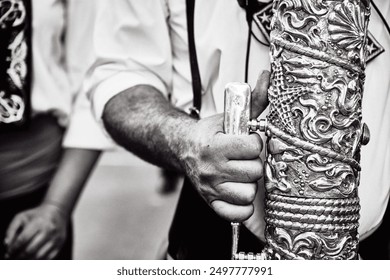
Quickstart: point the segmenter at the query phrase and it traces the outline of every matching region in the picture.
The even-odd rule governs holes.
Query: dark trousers
[[[230,223],[218,217],[215,213],[205,202],[190,183],[188,179],[186,179],[181,193],[173,221],[169,233],[169,239],[168,254],[174,259],[230,259],[231,255],[231,228]],[[372,260],[390,260],[390,207],[387,207],[382,224],[372,235],[360,243],[359,248],[359,253],[363,259]],[[240,236],[239,251],[259,253],[263,249],[264,245],[248,230],[242,226]]]
[[[184,183],[172,224],[169,233],[169,239],[168,254],[174,259],[195,259],[193,260],[231,259],[232,232],[230,222],[222,219],[211,209],[191,184],[187,178]],[[260,253],[264,246],[261,241],[242,225],[240,234],[239,251]]]
[[[359,245],[359,253],[363,259],[370,260],[390,260],[390,208],[388,204],[381,226],[377,230],[363,241]]]

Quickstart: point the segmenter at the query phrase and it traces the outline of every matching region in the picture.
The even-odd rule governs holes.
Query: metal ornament
[[[254,14],[253,19],[262,35],[265,40],[265,44],[269,46],[270,42],[271,24],[271,19],[273,15],[273,0],[269,3],[264,6],[260,6],[258,10]],[[385,52],[385,49],[370,31],[368,31],[367,36],[367,45],[366,60],[367,64],[368,64],[380,55]]]
[[[358,233],[360,208],[358,194],[360,167],[359,163],[361,142],[363,134],[362,115],[362,100],[366,61],[366,41],[370,11],[368,1],[352,0],[334,1],[302,0],[274,0],[271,39],[271,85],[269,90],[270,112],[267,118],[267,154],[265,166],[265,175],[267,196],[266,203],[266,233],[267,244],[264,253],[265,259],[357,259],[359,238]]]
[[[362,123],[362,100],[365,77],[367,32],[370,13],[369,0],[275,0],[273,4],[273,18],[271,24],[270,48],[271,60],[271,84],[269,90],[270,111],[266,123],[253,120],[248,123],[251,130],[264,130],[267,136],[267,147],[265,167],[266,205],[266,247],[260,255],[256,255],[255,259],[358,259],[359,200],[358,193],[360,170],[360,146],[368,143],[369,133],[367,126]],[[233,259],[244,259],[253,258],[253,254],[248,254],[233,252]]]

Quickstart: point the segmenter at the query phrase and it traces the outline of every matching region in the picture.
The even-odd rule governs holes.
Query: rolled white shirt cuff
[[[168,97],[168,91],[166,85],[156,76],[146,71],[134,71],[132,72],[120,72],[110,77],[102,82],[94,89],[92,93],[93,111],[97,120],[100,122],[102,117],[105,106],[111,98],[123,91],[138,85],[148,85],[152,86],[161,92],[164,96]]]
[[[74,148],[96,150],[102,150],[102,151],[114,149],[117,146],[101,126],[95,119],[89,107],[89,110],[81,110],[75,111],[71,117],[70,124],[66,132],[63,142],[63,148]]]

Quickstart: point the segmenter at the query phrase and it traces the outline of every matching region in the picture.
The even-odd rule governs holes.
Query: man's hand
[[[189,135],[187,141],[188,148],[184,154],[182,159],[184,163],[186,173],[201,195],[220,216],[230,221],[244,221],[252,215],[253,211],[253,201],[255,197],[257,188],[255,183],[263,176],[263,166],[259,156],[262,149],[262,142],[258,134],[235,136],[223,134],[223,115],[221,114],[200,120]]]
[[[257,181],[263,177],[263,166],[260,156],[263,146],[260,136],[255,133],[248,136],[244,135],[237,136],[223,134],[223,114],[210,117],[199,121],[192,127],[184,140],[185,144],[181,158],[187,175],[195,186],[203,198],[207,201],[217,214],[230,221],[240,222],[249,218],[252,214],[254,209],[253,204],[256,195],[257,187]],[[267,106],[267,93],[269,82],[269,72],[264,72],[260,77],[256,87],[252,95],[252,117],[257,117]]]
[[[43,204],[41,206],[22,212],[15,216],[8,229],[6,235],[5,242],[7,249],[7,257],[11,259],[52,259],[58,254],[64,243],[66,236],[68,221],[57,206],[49,204]]]
[[[138,85],[122,92],[113,97],[105,106],[103,114],[103,121],[108,132],[117,143],[148,162],[164,168],[168,168],[181,172],[185,172],[201,195],[219,215],[230,221],[244,221],[252,215],[253,209],[253,202],[256,192],[256,183],[263,175],[263,166],[259,156],[263,146],[260,137],[255,134],[247,136],[232,136],[223,134],[223,118],[222,114],[203,119],[198,121],[192,118],[187,114],[171,105],[156,88],[146,85]],[[255,89],[252,94],[252,117],[257,117],[267,106],[267,92],[269,84],[269,72],[264,72],[259,78]]]

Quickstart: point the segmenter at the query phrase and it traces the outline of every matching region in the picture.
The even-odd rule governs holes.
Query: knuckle
[[[210,203],[210,207],[220,216],[224,218],[228,218],[228,215],[222,206],[222,204],[218,201],[216,200]]]
[[[199,182],[203,184],[208,185],[212,183],[213,182],[216,175],[215,169],[213,165],[204,163],[204,164],[201,165],[198,170],[198,174]]]
[[[49,255],[48,259],[53,259],[58,255],[59,251],[60,250],[55,249],[57,250],[55,250]]]
[[[254,141],[253,144],[252,149],[254,154],[259,155],[260,155],[262,148],[262,146],[260,142],[258,141]]]
[[[201,184],[198,187],[198,191],[201,196],[202,197],[209,203],[213,200],[215,196],[215,192],[213,188],[209,185]]]
[[[252,137],[247,135],[242,135],[237,137],[237,136],[232,138],[232,139],[225,148],[225,151],[228,147],[231,150],[238,150],[243,152],[252,149],[253,143]]]
[[[253,205],[247,205],[249,206],[242,207],[232,215],[229,217],[231,221],[240,222],[242,222],[250,218],[252,215],[254,211],[254,209]]]
[[[18,236],[15,242],[15,244],[19,245],[19,244],[23,243],[27,240],[26,233],[27,232],[24,232]]]
[[[255,160],[254,159],[250,170],[248,170],[248,177],[250,178],[251,182],[255,182],[259,180],[263,177],[263,172],[264,174],[263,168],[264,168],[262,160],[259,158]]]
[[[262,168],[259,169],[258,177],[259,176],[258,180],[262,179],[263,177],[264,179],[264,169],[262,165]]]
[[[243,212],[242,220],[244,220],[242,221],[246,220],[252,216],[254,212],[254,207],[253,205],[249,205],[247,206],[246,206]]]
[[[46,234],[49,236],[54,236],[52,235],[56,234],[56,229],[57,231],[56,227],[55,227],[51,225],[47,227],[46,228]]]
[[[221,163],[210,158],[210,154],[206,156],[204,155],[200,157],[200,160],[193,161],[193,163],[190,167],[193,173],[196,173],[198,178],[202,181],[204,182],[208,182],[212,180],[219,174],[218,169],[220,169]]]
[[[227,218],[229,219],[227,220],[238,222],[242,222],[246,220],[251,217],[254,211],[254,209],[253,205],[248,205],[248,206],[237,208],[237,211],[232,212]]]
[[[256,175],[257,180],[261,179],[263,177],[264,173],[264,167],[263,162],[260,158],[256,160],[255,169],[254,171]]]
[[[243,203],[247,204],[251,204],[254,200],[256,196],[256,188],[255,184],[247,184],[245,191],[242,193],[241,198]]]
[[[263,144],[262,146],[262,141],[260,136],[253,134],[254,137],[251,137],[252,141],[251,142],[251,148],[256,155],[260,155],[262,150]]]
[[[15,222],[21,222],[19,223],[25,222],[25,221],[27,218],[25,214],[24,213],[20,213],[16,215],[14,219]]]
[[[197,172],[199,179],[202,183],[213,185],[216,185],[225,180],[229,175],[226,171],[227,166],[226,168],[227,163],[222,161],[205,161],[200,164],[199,164],[197,168]]]
[[[199,194],[204,198],[206,198],[206,201],[209,195],[209,189],[204,186],[205,185],[200,184],[198,187]]]

